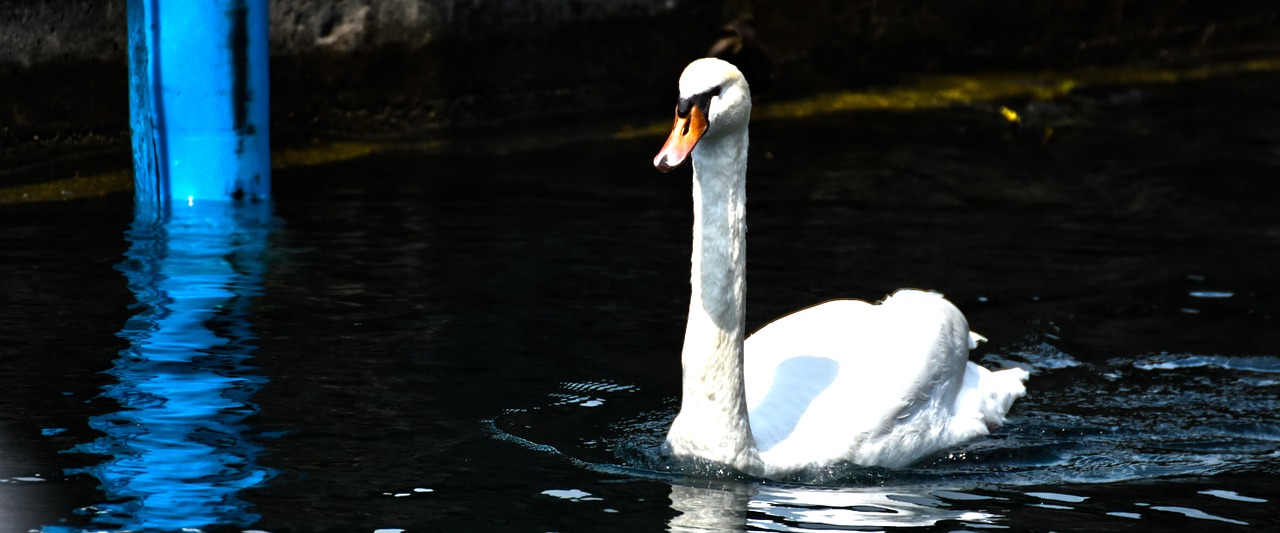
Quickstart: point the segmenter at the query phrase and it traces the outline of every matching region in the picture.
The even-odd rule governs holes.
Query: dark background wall
[[[741,63],[759,97],[784,99],[820,91],[892,82],[896,77],[915,73],[1015,69],[1057,69],[1087,65],[1208,63],[1280,51],[1280,3],[1273,0],[1056,0],[1037,2],[926,0],[916,1],[818,0],[799,3],[774,0],[699,2],[687,0],[276,0],[271,3],[273,133],[279,142],[315,135],[398,135],[524,123],[547,116],[591,117],[669,103],[682,64],[716,49]],[[0,4],[0,161],[13,165],[47,155],[50,146],[75,150],[117,144],[127,136],[126,0],[8,0]]]

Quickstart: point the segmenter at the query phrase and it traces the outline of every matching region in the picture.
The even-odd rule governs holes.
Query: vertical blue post
[[[222,0],[175,2],[156,0],[128,0],[132,139],[135,168],[135,196],[140,210],[150,210],[159,216],[199,201],[262,200],[269,197],[270,182],[267,0]]]
[[[256,345],[248,306],[262,290],[262,255],[271,226],[268,108],[267,0],[128,0],[130,107],[135,176],[135,224],[125,236],[132,244],[121,267],[138,297],[139,311],[120,332],[131,343],[108,373],[117,379],[103,394],[118,401],[122,409],[90,420],[105,436],[77,449],[109,457],[102,464],[84,470],[100,479],[107,500],[94,522],[132,530],[166,531],[213,526],[247,527],[257,520],[239,491],[265,483],[272,473],[255,462],[260,448],[247,435],[246,419],[256,410],[250,396],[267,381],[250,364]]]

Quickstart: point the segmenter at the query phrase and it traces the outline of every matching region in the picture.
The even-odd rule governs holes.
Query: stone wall
[[[1001,69],[1049,69],[1096,64],[1206,62],[1256,53],[1273,54],[1280,45],[1280,4],[1271,0],[1206,1],[1070,0],[1015,2],[991,0],[843,1],[724,0],[716,3],[687,0],[274,0],[271,4],[273,132],[282,139],[319,134],[406,134],[514,123],[552,116],[587,117],[665,103],[673,96],[674,79],[685,62],[715,49],[741,63],[761,97],[785,98],[825,90],[888,82],[902,74]],[[7,0],[0,7],[0,151],[37,143],[98,143],[123,138],[127,126],[125,0]]]

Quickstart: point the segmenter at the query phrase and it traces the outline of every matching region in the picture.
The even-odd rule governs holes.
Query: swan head
[[[700,141],[714,139],[733,133],[745,132],[751,109],[750,89],[745,78],[735,66],[722,60],[714,58],[703,58],[690,63],[683,72],[679,81],[679,96],[673,128],[666,142],[654,160],[655,167],[662,172],[670,171],[683,163]]]

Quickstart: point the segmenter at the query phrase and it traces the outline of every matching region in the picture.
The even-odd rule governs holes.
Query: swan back
[[[970,339],[967,322],[959,310],[937,293],[902,289],[876,305],[857,300],[834,300],[796,312],[770,323],[745,341],[744,373],[750,423],[762,461],[770,475],[841,461],[895,468],[902,467],[926,455],[988,433],[990,427],[999,426],[1012,401],[1022,394],[1022,374],[993,373],[967,361]]]

